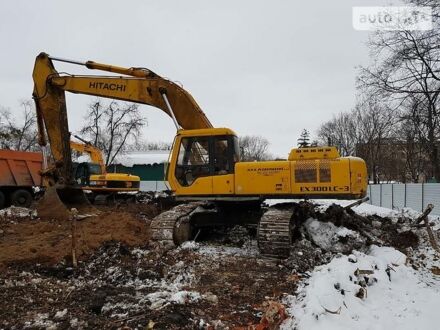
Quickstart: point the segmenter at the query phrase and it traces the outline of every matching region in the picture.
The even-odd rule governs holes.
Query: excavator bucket
[[[90,203],[86,197],[82,189],[77,187],[65,186],[59,187],[53,186],[47,188],[42,198],[38,201],[37,208],[38,217],[45,219],[53,219],[68,220],[71,216],[71,209],[73,208],[77,209],[79,214],[97,214],[98,212]]]

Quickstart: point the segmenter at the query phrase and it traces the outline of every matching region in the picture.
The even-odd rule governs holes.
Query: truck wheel
[[[4,206],[5,208],[5,197],[4,193],[0,191],[0,208],[1,210]]]
[[[28,191],[23,189],[18,189],[11,194],[11,204],[15,206],[23,207],[27,207],[26,208],[30,206],[33,200],[32,194]]]

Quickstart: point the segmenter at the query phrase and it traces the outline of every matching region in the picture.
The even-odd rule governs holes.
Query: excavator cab
[[[232,130],[224,128],[212,128],[208,129],[188,130],[180,130],[176,137],[170,166],[168,170],[167,176],[173,190],[184,192],[188,194],[198,194],[215,193],[215,190],[220,187],[226,188],[227,192],[233,193],[233,178],[235,163],[239,161],[239,155],[238,138]]]
[[[74,179],[77,184],[81,186],[89,186],[90,184],[90,176],[93,175],[101,175],[102,173],[101,167],[99,164],[95,163],[90,163],[86,162],[76,163],[74,161],[73,166]]]

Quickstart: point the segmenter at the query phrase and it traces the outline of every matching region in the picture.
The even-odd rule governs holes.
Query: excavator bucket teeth
[[[46,189],[44,196],[39,201],[37,205],[37,212],[39,217],[42,218],[61,219],[68,220],[71,214],[70,211],[73,208],[77,209],[80,214],[87,213],[97,213],[97,211],[90,203],[80,188],[72,187],[57,187],[53,186]]]

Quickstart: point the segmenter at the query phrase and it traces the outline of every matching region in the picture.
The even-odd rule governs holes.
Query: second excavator
[[[108,202],[112,197],[116,199],[126,193],[135,193],[139,191],[140,181],[140,176],[123,173],[108,173],[101,150],[96,147],[89,142],[78,136],[73,136],[81,142],[70,140],[70,149],[81,154],[85,154],[89,155],[91,162],[73,162],[73,176],[74,180],[83,190],[87,192],[87,197],[94,202]]]
[[[296,222],[294,206],[275,206],[265,209],[260,206],[265,199],[307,198],[334,198],[355,199],[364,197],[367,190],[367,177],[366,164],[362,159],[354,157],[340,157],[335,147],[324,147],[292,149],[286,161],[240,162],[238,139],[234,131],[227,128],[214,128],[191,95],[180,86],[145,68],[126,68],[88,61],[81,62],[57,58],[41,53],[36,59],[33,75],[34,83],[34,97],[37,111],[40,143],[45,146],[47,133],[55,164],[44,173],[54,185],[53,193],[58,194],[60,201],[68,204],[81,201],[81,197],[71,198],[77,194],[71,173],[71,164],[65,95],[66,91],[140,103],[158,108],[172,118],[177,130],[169,160],[166,177],[175,199],[184,203],[157,216],[152,222],[152,238],[164,245],[173,246],[191,238],[202,227],[236,223],[256,223],[258,243],[262,255],[279,258],[288,256]],[[119,74],[105,76],[61,74],[54,69],[53,60],[85,66],[89,69],[99,70]]]

